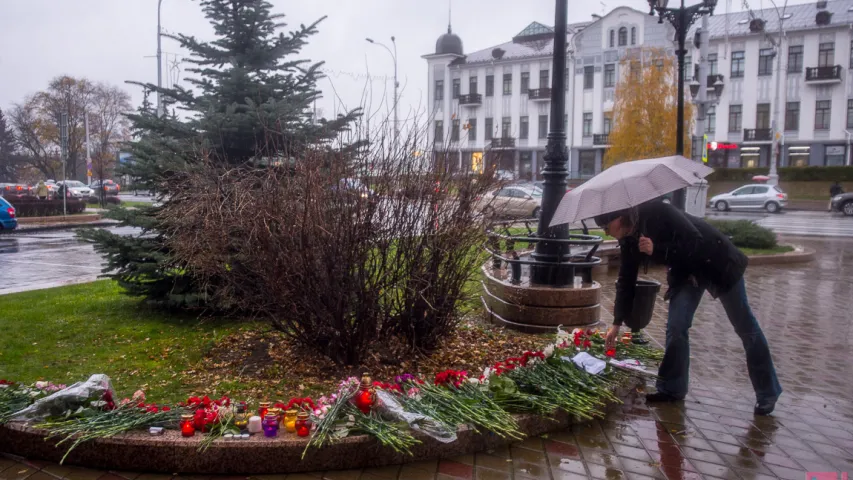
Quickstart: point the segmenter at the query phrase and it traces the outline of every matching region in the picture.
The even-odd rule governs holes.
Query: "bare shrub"
[[[410,139],[394,150],[377,146],[353,154],[328,148],[311,150],[297,159],[282,159],[279,166],[220,167],[225,162],[213,162],[173,177],[168,188],[173,194],[160,213],[175,260],[198,278],[219,308],[229,308],[270,320],[274,327],[341,364],[357,364],[364,353],[380,345],[401,344],[407,349],[431,350],[456,327],[460,307],[482,260],[485,221],[477,203],[494,186],[493,173],[453,175],[442,163],[425,159],[433,155],[417,153],[427,150]]]

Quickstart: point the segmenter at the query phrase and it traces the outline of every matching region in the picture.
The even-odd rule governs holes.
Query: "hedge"
[[[40,200],[35,197],[29,197],[23,196],[15,198],[7,195],[6,199],[15,208],[17,217],[33,217],[54,216],[63,214],[63,199]],[[66,205],[66,210],[68,214],[82,213],[85,209],[86,205],[84,201],[68,198]]]
[[[778,168],[778,173],[781,181],[826,181],[830,182],[839,181],[853,181],[853,166],[831,166],[825,167],[814,166],[810,167],[784,167]],[[759,168],[719,168],[706,178],[709,182],[718,181],[751,181],[752,177],[756,175],[768,175],[770,169],[766,167]]]
[[[755,224],[748,220],[725,221],[721,220],[708,220],[709,223],[726,235],[731,238],[732,242],[739,248],[764,249],[771,249],[777,246],[777,241],[776,234],[769,229]]]

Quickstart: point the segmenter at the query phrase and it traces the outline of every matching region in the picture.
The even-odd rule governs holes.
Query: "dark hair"
[[[609,223],[618,218],[621,218],[624,224],[629,225],[633,225],[634,222],[631,221],[631,210],[620,210],[618,211],[610,212],[598,215],[594,217],[594,221],[599,228],[605,228]]]

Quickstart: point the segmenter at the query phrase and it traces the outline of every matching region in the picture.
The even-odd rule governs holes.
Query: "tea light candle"
[[[249,418],[248,428],[248,432],[252,434],[261,433],[263,429],[262,426],[262,420],[260,416],[253,416]]]

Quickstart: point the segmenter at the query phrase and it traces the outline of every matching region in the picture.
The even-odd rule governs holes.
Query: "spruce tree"
[[[118,173],[131,176],[158,193],[165,202],[170,201],[167,179],[204,162],[238,167],[264,164],[272,159],[293,161],[310,148],[324,148],[353,122],[360,112],[354,111],[328,122],[314,123],[310,108],[320,93],[317,89],[322,64],[298,58],[301,49],[316,32],[320,21],[283,33],[283,14],[273,14],[271,3],[263,0],[203,0],[199,3],[215,31],[215,39],[207,42],[185,34],[172,37],[191,53],[189,87],[162,89],[150,84],[143,85],[147,92],[159,92],[169,113],[158,117],[156,108],[146,101],[136,113],[129,115],[136,140],[127,146],[134,160],[118,169]],[[112,215],[126,225],[140,227],[145,235],[133,237],[123,236],[103,230],[82,233],[107,260],[106,275],[115,279],[132,295],[145,296],[149,301],[179,306],[202,304],[206,297],[193,280],[193,275],[176,264],[167,248],[166,235],[157,220],[158,206],[135,210],[116,210]]]

